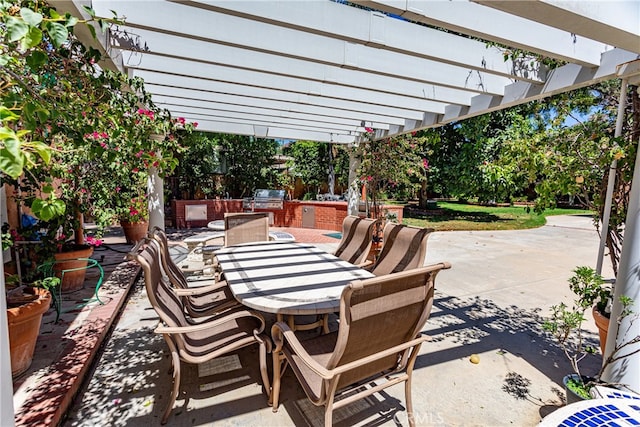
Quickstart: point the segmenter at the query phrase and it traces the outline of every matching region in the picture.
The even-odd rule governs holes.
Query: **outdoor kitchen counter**
[[[337,231],[342,231],[342,223],[347,214],[347,201],[314,201],[284,200],[283,209],[253,209],[257,212],[271,212],[273,219],[272,226],[279,227],[312,228]],[[210,221],[224,219],[224,212],[243,212],[242,199],[207,199],[203,200],[171,200],[173,225],[177,228],[185,228],[206,227]],[[396,213],[399,221],[402,221],[403,205],[384,205],[383,209]],[[202,214],[198,217],[187,219],[185,214],[186,206],[196,206],[197,208],[190,208],[190,212],[198,212]]]

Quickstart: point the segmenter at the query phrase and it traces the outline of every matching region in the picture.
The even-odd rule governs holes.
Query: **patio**
[[[542,417],[562,404],[561,378],[570,368],[556,346],[541,330],[541,316],[547,316],[549,305],[571,298],[566,282],[573,266],[590,263],[596,257],[598,239],[590,218],[577,216],[551,217],[546,227],[530,230],[493,232],[436,232],[430,237],[427,263],[449,260],[454,267],[438,276],[435,305],[425,331],[433,339],[422,347],[417,363],[412,390],[418,425],[535,425]],[[138,280],[133,286],[132,291],[80,393],[67,413],[63,425],[157,425],[170,388],[169,361],[164,340],[152,332],[158,321],[146,298],[142,282]],[[322,425],[323,410],[310,404],[290,371],[284,375],[280,412],[273,414],[259,385],[256,348],[250,347],[197,369],[184,365],[183,388],[167,425]],[[406,425],[402,386],[394,386],[387,391],[336,412],[335,422],[342,425]],[[338,241],[320,230],[288,229],[301,241],[312,242],[329,251]],[[29,419],[16,403],[17,425],[29,425]],[[29,414],[42,423],[44,410],[33,405]],[[172,251],[178,260],[186,256],[185,246],[175,245]],[[168,233],[173,245],[188,236],[182,233]],[[593,357],[586,365],[591,371],[599,368],[599,358]],[[114,306],[110,303],[104,306],[89,306],[89,312]],[[480,356],[480,364],[469,363],[472,353]],[[122,237],[115,235],[106,242],[116,245]],[[33,385],[21,389],[28,395]],[[62,374],[58,381],[66,381]]]

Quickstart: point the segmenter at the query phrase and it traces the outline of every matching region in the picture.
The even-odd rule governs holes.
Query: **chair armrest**
[[[333,376],[332,372],[328,370],[315,361],[301,345],[298,339],[286,323],[282,322],[276,322],[272,328],[272,338],[276,346],[272,353],[281,352],[285,339],[291,348],[300,356],[300,360],[310,369],[320,376],[325,379],[331,379]]]
[[[228,285],[227,284],[226,281],[221,281],[214,284],[205,286],[189,288],[188,289],[180,288],[174,288],[175,294],[179,296],[196,296],[214,291],[222,288]]]
[[[371,260],[366,260],[356,265],[357,266],[361,268],[369,267],[369,266],[373,265],[373,261]]]
[[[224,312],[221,316],[217,316],[205,322],[194,325],[174,327],[159,325],[154,331],[155,333],[164,334],[178,334],[196,332],[201,331],[227,323],[232,320],[244,317],[252,317],[258,319],[261,325],[260,328],[255,329],[254,335],[259,334],[264,330],[265,324],[264,318],[257,313],[243,309],[238,311]]]
[[[421,345],[423,342],[428,340],[428,337],[421,334],[413,340],[403,343],[380,352],[351,362],[337,367],[331,370],[327,369],[316,362],[301,345],[298,339],[286,323],[282,322],[277,322],[272,328],[272,337],[276,346],[274,353],[281,351],[285,340],[295,353],[300,356],[299,360],[318,375],[325,379],[330,379],[337,375],[351,370],[374,361],[400,352],[407,349]]]
[[[428,336],[420,335],[418,337],[410,341],[398,345],[374,354],[348,363],[337,367],[331,370],[332,375],[337,375],[374,361],[394,354],[412,347],[417,346],[428,340]]]

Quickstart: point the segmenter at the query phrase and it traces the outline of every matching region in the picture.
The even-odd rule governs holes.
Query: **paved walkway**
[[[532,230],[479,232],[436,232],[430,237],[427,263],[449,260],[453,267],[439,274],[434,310],[425,330],[433,339],[422,347],[414,376],[413,395],[417,425],[502,425],[533,426],[545,415],[562,404],[561,377],[571,369],[557,347],[541,330],[541,316],[548,316],[548,307],[561,301],[570,301],[571,295],[566,280],[577,265],[595,265],[598,238],[589,218],[577,216],[550,217],[547,226]],[[158,320],[146,299],[143,287],[139,281],[133,288],[124,310],[98,358],[91,376],[69,412],[64,426],[120,425],[125,426],[157,425],[168,395],[171,382],[166,344],[152,332]],[[278,413],[272,413],[258,384],[258,373],[254,365],[257,355],[253,349],[246,349],[206,367],[184,369],[183,386],[168,426],[211,425],[322,425],[322,409],[311,406],[289,369],[283,380],[282,403]],[[406,425],[403,386],[395,386],[335,413],[336,425]],[[332,233],[301,230],[313,236],[295,235],[300,242],[315,238],[324,249],[334,248],[338,240],[325,234]],[[584,366],[595,371],[600,360],[592,356]],[[185,256],[185,249],[178,245],[172,248],[176,257]],[[479,354],[480,364],[469,363],[470,354]],[[186,235],[169,234],[174,241]],[[588,338],[595,340],[598,336],[593,332]],[[286,229],[294,234],[299,230]]]

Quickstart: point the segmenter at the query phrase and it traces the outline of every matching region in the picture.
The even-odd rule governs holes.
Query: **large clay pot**
[[[42,316],[49,308],[52,300],[51,294],[47,290],[40,288],[32,288],[34,293],[40,296],[37,300],[25,304],[18,307],[7,309],[7,316],[9,335],[11,366],[12,376],[15,377],[23,373],[28,369],[32,362],[37,338],[39,333]]]
[[[82,288],[84,284],[87,265],[86,259],[90,257],[93,253],[93,247],[89,245],[79,245],[70,250],[54,254],[56,261],[53,267],[54,274],[61,279],[61,292],[71,292]]]
[[[605,355],[607,336],[609,324],[610,319],[602,314],[595,305],[592,310],[592,314],[596,325],[598,329],[599,336],[600,342],[600,347],[602,355]]]
[[[121,221],[121,225],[125,236],[127,244],[136,244],[140,240],[144,238],[147,234],[148,228],[148,221],[129,223],[131,222]]]

